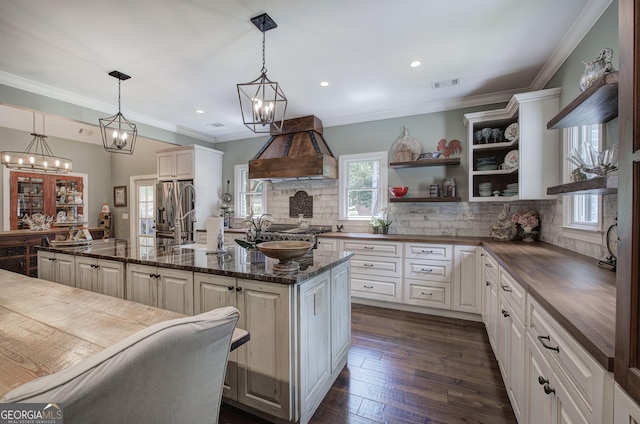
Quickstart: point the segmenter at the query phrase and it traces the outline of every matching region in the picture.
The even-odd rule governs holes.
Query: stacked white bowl
[[[479,195],[482,197],[488,197],[492,196],[492,183],[490,182],[485,182],[483,183],[479,183],[478,186]]]

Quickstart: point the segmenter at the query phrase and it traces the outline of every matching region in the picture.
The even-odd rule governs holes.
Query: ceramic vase
[[[533,242],[535,241],[534,237],[533,228],[531,227],[523,227],[523,241],[526,242]]]

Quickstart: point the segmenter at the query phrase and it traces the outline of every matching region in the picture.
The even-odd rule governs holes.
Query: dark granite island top
[[[273,271],[273,267],[278,261],[259,254],[253,255],[245,249],[238,246],[229,246],[225,254],[207,254],[206,245],[200,244],[183,245],[177,248],[164,250],[156,247],[153,253],[149,253],[124,239],[93,240],[90,245],[61,247],[38,247],[42,250],[117,261],[214,274],[284,284],[294,284],[303,282],[341,263],[349,260],[353,254],[348,252],[336,252],[313,250],[306,255],[296,260],[300,265],[300,271],[292,273],[281,273]],[[262,260],[256,259],[255,256],[262,256]]]

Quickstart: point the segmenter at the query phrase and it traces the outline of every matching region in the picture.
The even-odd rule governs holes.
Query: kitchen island
[[[273,272],[274,260],[232,245],[225,254],[207,254],[205,245],[192,245],[171,249],[150,251],[122,240],[97,240],[87,246],[43,247],[38,254],[40,272],[59,278],[57,282],[100,292],[109,292],[133,301],[185,314],[195,314],[223,306],[236,306],[242,314],[237,325],[251,333],[251,341],[230,354],[225,383],[224,398],[226,402],[275,422],[307,423],[346,363],[351,340],[350,285],[350,253],[313,251],[299,259],[300,271],[293,273]],[[74,264],[65,265],[67,272],[55,268],[62,262]]]

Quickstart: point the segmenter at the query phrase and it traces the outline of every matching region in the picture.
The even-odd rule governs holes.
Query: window
[[[340,190],[339,202],[340,214],[340,220],[367,220],[378,214],[381,209],[386,207],[388,199],[387,188],[387,151],[362,154],[344,155],[339,156],[340,178],[339,182]]]
[[[235,165],[234,169],[235,175],[235,217],[242,218],[252,215],[261,215],[267,213],[266,200],[266,185],[265,181],[259,180],[252,180],[248,179],[248,165]]]
[[[602,205],[601,196],[590,194],[563,196],[563,235],[585,241],[597,243],[601,243],[602,219]],[[602,125],[598,124],[568,128],[566,132],[566,156],[569,156],[574,149],[580,152],[584,151],[583,143],[591,145],[596,151],[601,151],[604,144]],[[565,173],[565,181],[570,181],[569,176],[576,166],[566,160]]]

